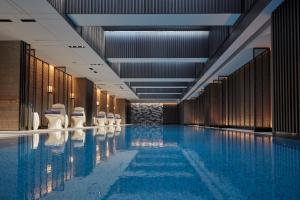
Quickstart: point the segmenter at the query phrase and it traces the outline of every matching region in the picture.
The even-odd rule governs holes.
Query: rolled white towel
[[[33,130],[37,130],[39,126],[40,122],[40,120],[39,116],[37,112],[34,112],[33,115]]]

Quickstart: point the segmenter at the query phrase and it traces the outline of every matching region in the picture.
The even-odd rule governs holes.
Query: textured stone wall
[[[131,103],[130,106],[130,117],[131,123],[136,124],[163,124],[163,104],[155,103]]]

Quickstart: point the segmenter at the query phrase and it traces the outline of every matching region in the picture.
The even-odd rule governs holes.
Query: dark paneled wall
[[[280,5],[274,12],[272,16],[272,30],[273,68],[274,66],[273,75],[273,80],[274,88],[273,86],[274,124],[273,130],[278,134],[288,136],[300,136],[300,103],[299,105],[300,95],[300,41],[299,35],[300,31],[300,4],[299,0],[289,0]]]
[[[176,104],[163,104],[163,124],[179,124],[179,112],[178,105]]]
[[[30,69],[29,88],[29,98],[33,99],[32,101],[33,111],[38,113],[40,117],[41,121],[41,126],[47,126],[47,121],[44,114],[47,109],[51,108],[52,104],[60,103],[65,105],[67,114],[71,114],[73,107],[71,96],[72,93],[74,93],[73,87],[73,82],[72,77],[60,68],[56,68],[52,66],[40,59],[35,57],[33,49],[32,51],[31,49],[29,71]],[[51,86],[53,90],[50,94],[48,90]]]
[[[272,127],[271,102],[271,93],[270,54],[269,50],[266,50],[251,61],[232,74],[226,77],[208,85],[198,98],[188,101],[181,102],[181,123],[186,124],[196,124],[208,126],[245,128],[259,130],[269,129]]]
[[[116,99],[116,105],[115,114],[119,114],[121,116],[122,122],[120,123],[125,124],[127,123],[127,111],[128,101],[125,99]]]
[[[75,78],[76,83],[75,86],[75,95],[76,93],[75,102],[75,106],[78,107],[83,107],[85,108],[86,116],[86,124],[88,125],[92,125],[93,123],[93,118],[96,114],[96,112],[94,109],[93,111],[94,92],[94,83],[89,80],[85,78]]]
[[[0,83],[0,108],[1,112],[0,119],[0,130],[19,130],[19,115],[20,95],[19,90],[20,92],[20,78],[21,60],[20,56],[21,48],[21,42],[6,42],[2,41],[0,44],[0,76],[1,74]]]
[[[72,78],[71,76],[60,70],[51,66],[47,63],[35,56],[35,51],[26,43],[20,41],[16,42],[1,42],[1,47],[3,47],[3,52],[0,54],[7,58],[1,60],[0,63],[9,66],[13,65],[17,68],[11,67],[10,71],[8,67],[6,71],[2,71],[3,75],[1,79],[2,90],[3,100],[11,105],[5,107],[9,108],[15,102],[19,105],[17,111],[11,108],[10,109],[17,117],[10,114],[5,115],[7,118],[0,121],[4,123],[6,119],[10,121],[19,122],[17,126],[11,122],[5,124],[9,127],[0,126],[0,130],[5,130],[32,129],[32,122],[33,112],[37,112],[39,115],[41,120],[40,122],[41,126],[46,126],[47,122],[44,116],[44,112],[54,103],[62,103],[66,105],[68,113],[70,113],[72,109],[69,96],[71,92]],[[18,90],[18,96],[14,96],[18,101],[7,100],[12,99],[8,93],[4,94],[7,89],[11,92]],[[53,93],[48,92],[49,86],[53,87]],[[14,61],[5,62],[8,59],[13,59]],[[12,74],[12,69],[16,70],[19,69]],[[13,85],[10,81],[14,81]],[[5,111],[4,107],[1,111]],[[9,85],[2,85],[5,84],[9,83]],[[17,83],[18,87],[15,87]]]
[[[106,100],[108,99],[107,96],[108,96],[107,91],[101,91],[100,104],[100,111],[106,112],[108,111],[107,108],[108,101]]]
[[[195,124],[195,119],[194,121],[195,116],[194,111],[194,100],[187,100],[189,101],[184,101],[179,104],[180,122],[182,124]]]

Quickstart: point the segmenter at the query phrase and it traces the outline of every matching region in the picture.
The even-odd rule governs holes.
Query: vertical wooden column
[[[127,111],[128,101],[125,99],[116,99],[116,105],[115,114],[119,114],[121,117],[123,125],[124,124],[128,123],[127,122]]]
[[[300,38],[299,34],[300,30],[300,0],[289,0],[284,2],[273,12],[272,19],[272,48],[273,70],[273,89],[272,94],[273,98],[273,109],[274,119],[273,130],[277,135],[290,136],[300,136]]]
[[[113,113],[114,113],[115,105],[114,106],[115,96],[113,95],[109,95],[108,102],[108,107],[109,105],[108,110],[108,112]]]
[[[107,112],[107,91],[101,91],[101,93],[100,97],[101,95],[100,100],[100,111]]]
[[[21,42],[8,42],[0,42],[0,72],[1,76],[0,81],[0,108],[1,112],[0,119],[0,130],[19,130],[19,117],[20,111],[19,113],[20,99],[20,75],[21,59],[20,55],[21,49]]]
[[[100,111],[101,96],[101,91],[98,87],[96,90],[96,114],[97,116]]]
[[[94,84],[89,80],[85,78],[76,78],[75,91],[75,106],[78,107],[83,107],[85,108],[86,116],[86,124],[88,125],[92,125],[93,123],[93,104]]]

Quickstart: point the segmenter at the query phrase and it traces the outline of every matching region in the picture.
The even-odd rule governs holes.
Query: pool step
[[[105,199],[140,199],[144,200],[149,199],[193,199],[199,199],[199,195],[204,198],[207,194],[207,188],[206,188],[194,169],[184,155],[181,149],[172,147],[173,148],[152,148],[140,150],[136,156],[116,183],[111,188]]]
[[[139,193],[135,193],[133,194],[127,193],[119,193],[113,194],[109,197],[106,199],[109,200],[121,199],[136,200],[158,200],[177,199],[196,200],[199,200],[199,196],[194,194],[191,194],[187,192],[181,194],[177,192],[170,192],[166,193],[162,192],[143,192]]]

